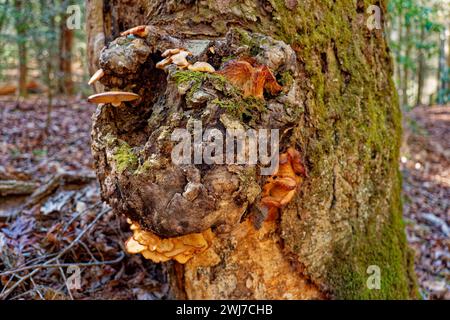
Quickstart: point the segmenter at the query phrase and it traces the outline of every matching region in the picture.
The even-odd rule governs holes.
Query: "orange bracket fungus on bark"
[[[130,228],[133,232],[133,236],[128,239],[126,243],[126,248],[129,253],[133,254],[137,254],[141,253],[145,258],[157,263],[172,260],[172,259],[182,264],[186,263],[188,261],[195,255],[205,251],[210,245],[210,243],[214,237],[211,228],[201,233],[196,233],[175,237],[163,239],[152,233],[143,229],[137,224],[128,219],[128,223],[131,225]]]
[[[282,87],[278,84],[276,79],[268,67],[264,65],[259,65],[251,58],[249,59],[233,60],[227,63],[222,70],[218,71],[218,73],[224,76],[232,83],[239,88],[243,90],[243,96],[245,97],[252,96],[260,99],[264,99],[263,93],[265,88],[270,94],[275,95],[281,91]]]
[[[291,147],[286,152],[280,155],[278,169],[276,173],[269,177],[263,188],[261,202],[260,201],[261,206],[267,209],[267,220],[273,220],[276,216],[279,209],[287,205],[293,198],[297,191],[299,186],[306,175],[305,170],[302,164],[300,152]]]
[[[109,91],[111,92],[106,92],[93,95],[89,97],[88,98],[88,102],[100,104],[100,103],[107,104],[111,104],[116,107],[119,107],[123,102],[127,102],[136,100],[140,98],[140,96],[134,93],[127,92],[113,91]]]

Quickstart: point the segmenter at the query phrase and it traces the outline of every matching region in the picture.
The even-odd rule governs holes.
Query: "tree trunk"
[[[27,87],[26,89],[27,81],[27,75],[28,71],[27,62],[27,45],[26,32],[27,28],[25,6],[22,0],[16,0],[14,4],[15,4],[16,15],[15,18],[15,26],[17,34],[17,44],[19,60],[19,66],[18,70],[19,74],[18,86],[19,90],[19,97],[27,97]]]
[[[415,298],[416,294],[412,254],[407,246],[402,221],[401,184],[398,163],[401,129],[401,115],[392,76],[393,66],[382,31],[366,29],[368,1],[331,1],[244,1],[224,0],[202,1],[97,1],[88,1],[88,38],[91,72],[100,66],[106,71],[101,83],[109,90],[133,91],[142,97],[133,106],[128,103],[117,108],[107,105],[99,106],[94,116],[92,147],[103,197],[116,212],[126,214],[133,222],[163,238],[171,238],[212,229],[213,235],[208,237],[209,247],[184,264],[169,262],[174,298],[203,299],[220,299]],[[300,151],[308,173],[292,201],[280,211],[278,217],[263,222],[258,210],[261,190],[267,180],[254,165],[177,165],[171,162],[170,154],[176,144],[169,140],[174,129],[191,127],[194,120],[202,120],[203,128],[229,128],[280,129],[280,151],[285,152],[289,146]],[[207,61],[217,69],[223,69],[225,61],[251,56],[270,68],[283,88],[281,94],[265,95],[265,100],[238,98],[222,76],[176,70],[172,65],[167,73],[155,67],[163,51],[172,47],[186,48],[193,52],[193,60]],[[147,36],[121,38],[109,45],[122,31],[141,24],[152,25]],[[381,288],[375,289],[368,284],[370,272],[378,267],[381,274]]]
[[[403,11],[400,6],[398,13],[397,12],[398,34],[398,39],[397,43],[398,47],[397,49],[398,51],[396,64],[396,71],[395,73],[397,82],[396,83],[399,89],[402,88],[402,63],[400,59],[401,59],[403,52],[403,38],[404,26],[403,27],[404,18]],[[399,95],[402,101],[403,98],[400,91],[399,90]]]
[[[418,52],[418,59],[417,66],[418,64],[417,77],[417,90],[416,105],[422,105],[423,90],[425,78],[426,66],[425,62],[424,49],[419,47]],[[420,43],[424,45],[426,33],[425,32],[425,27],[422,23],[420,26]]]
[[[445,30],[440,33],[439,51],[438,66],[438,76],[437,97],[438,95],[437,102],[438,104],[442,104],[446,103],[446,97],[445,93],[447,72],[446,69],[447,65],[447,61],[445,53]]]
[[[59,92],[68,95],[73,95],[72,67],[72,52],[74,31],[67,28],[66,19],[64,15],[60,23],[59,55],[59,71],[60,75],[59,82]]]
[[[404,63],[403,65],[403,69],[402,90],[402,106],[408,106],[409,104],[409,98],[408,93],[409,85],[410,71],[410,67],[408,63]],[[412,46],[412,40],[410,39],[411,35],[411,21],[405,21],[405,38],[406,40],[405,57],[408,60],[411,54]]]

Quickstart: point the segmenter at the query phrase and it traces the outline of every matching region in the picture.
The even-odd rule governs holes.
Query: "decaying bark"
[[[93,118],[92,147],[103,197],[114,209],[160,237],[176,237],[212,228],[214,235],[210,248],[172,270],[172,284],[177,286],[175,296],[196,299],[230,298],[311,299],[330,297],[349,298],[410,298],[415,294],[410,255],[407,249],[401,221],[400,183],[397,166],[400,131],[400,116],[391,76],[392,68],[385,40],[379,31],[371,32],[365,28],[365,1],[341,1],[307,2],[285,1],[148,1],[93,1],[89,3],[89,47],[91,69],[100,67],[106,72],[101,81],[106,89],[138,93],[142,99],[117,108],[107,105],[99,106]],[[251,221],[262,219],[257,205],[266,177],[260,175],[258,165],[175,165],[170,154],[177,143],[170,138],[175,129],[194,129],[196,119],[201,121],[203,129],[215,128],[223,132],[231,128],[280,129],[280,153],[292,146],[301,152],[309,175],[295,198],[275,221],[265,221],[258,230]],[[154,67],[168,48],[186,48],[192,52],[191,62],[206,61],[219,70],[231,59],[250,57],[271,70],[284,89],[278,95],[265,94],[264,100],[243,98],[229,82],[219,75],[184,71],[171,66],[165,71]],[[370,265],[380,266],[382,289],[373,291],[366,287],[367,269]],[[120,37],[120,32],[140,24],[149,25],[149,34],[143,38],[134,36]]]

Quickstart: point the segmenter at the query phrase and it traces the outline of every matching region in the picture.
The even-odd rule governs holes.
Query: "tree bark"
[[[371,1],[340,1],[244,1],[224,0],[202,1],[102,1],[88,1],[89,60],[92,72],[100,66],[106,71],[101,83],[109,90],[134,91],[142,97],[134,106],[128,104],[119,108],[109,105],[99,106],[94,116],[92,147],[103,197],[116,210],[163,238],[203,231],[212,226],[214,236],[209,248],[184,264],[170,263],[175,298],[202,299],[232,299],[413,298],[417,297],[412,254],[407,245],[402,222],[401,184],[398,163],[401,129],[401,115],[392,78],[393,66],[383,34],[380,30],[369,31],[366,26],[366,11]],[[294,198],[280,213],[277,219],[263,222],[260,229],[255,228],[251,218],[257,214],[258,192],[265,183],[265,177],[258,175],[255,166],[187,166],[184,171],[168,161],[173,146],[167,138],[176,127],[189,127],[188,119],[203,119],[203,125],[220,128],[228,125],[281,130],[280,148],[293,147],[301,152],[308,174]],[[189,48],[194,54],[193,59],[207,60],[217,68],[223,68],[222,62],[243,54],[252,56],[269,67],[283,87],[283,94],[266,97],[261,115],[251,108],[251,121],[217,106],[219,100],[230,105],[223,86],[218,86],[213,75],[202,81],[177,82],[174,69],[167,74],[155,67],[165,49],[176,46]],[[150,33],[143,39],[132,37],[118,39],[109,45],[122,31],[141,24],[151,25]],[[377,266],[381,272],[381,289],[370,289],[367,285],[369,266]],[[200,185],[198,197],[190,203],[183,196],[189,184]],[[195,100],[199,95],[213,94],[217,99]],[[249,102],[243,98],[238,105],[245,105]],[[385,1],[380,2],[385,13]]]
[[[72,66],[72,52],[74,31],[67,28],[65,16],[63,14],[60,24],[59,54],[59,72],[61,76],[59,79],[59,92],[68,95],[73,95]]]
[[[407,63],[403,63],[403,77],[401,85],[402,85],[402,106],[408,106],[409,102],[408,89],[409,89],[410,67]],[[406,41],[405,54],[405,58],[408,59],[410,58],[412,47],[412,40],[410,39],[411,35],[411,21],[405,21],[405,37]]]

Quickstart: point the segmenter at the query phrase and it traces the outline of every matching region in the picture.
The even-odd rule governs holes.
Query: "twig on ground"
[[[20,285],[26,280],[27,280],[38,272],[41,268],[45,268],[52,265],[58,267],[62,264],[54,264],[55,260],[56,261],[73,248],[90,229],[96,224],[98,220],[111,210],[110,208],[106,208],[98,214],[95,218],[77,237],[77,238],[61,251],[59,252],[57,256],[40,265],[24,267],[23,268],[0,274],[1,275],[5,275],[15,273],[26,270],[35,269],[31,273],[27,274],[18,281],[10,288],[0,295],[0,299],[4,300]],[[99,264],[104,264],[103,262]]]

